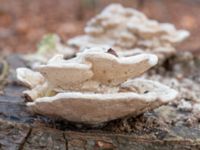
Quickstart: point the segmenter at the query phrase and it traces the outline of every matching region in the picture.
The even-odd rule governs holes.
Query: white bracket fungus
[[[139,49],[142,51],[148,51],[165,57],[174,53],[175,53],[175,45],[183,41],[189,36],[189,32],[185,30],[177,30],[172,24],[166,23],[160,23],[154,20],[149,19],[142,13],[134,9],[129,8],[125,8],[119,4],[112,4],[107,7],[99,14],[95,17],[90,20],[85,28],[85,35],[80,36],[73,38],[68,41],[68,45],[74,47],[78,48],[78,50],[83,49],[86,47],[91,47],[95,46],[104,47],[111,47],[118,51],[122,51],[121,55],[126,55],[128,51],[134,51]],[[161,55],[164,53],[166,55]]]
[[[28,102],[27,105],[32,112],[53,117],[65,119],[70,121],[91,124],[97,124],[108,121],[127,116],[135,116],[164,104],[176,98],[177,92],[170,88],[157,82],[141,79],[131,79],[139,76],[153,66],[157,64],[157,56],[152,54],[143,54],[127,57],[117,57],[117,54],[112,50],[107,51],[107,50],[100,48],[91,48],[77,54],[76,58],[65,60],[59,55],[54,57],[45,65],[37,66],[35,69],[41,73],[43,77],[40,76],[41,79],[45,78],[45,81],[40,84],[39,85],[38,78],[34,76],[37,72],[30,74],[28,69],[28,73],[23,74],[18,70],[18,79],[23,82],[32,89],[25,93],[32,99],[32,102]],[[29,80],[33,75],[33,81],[37,81],[37,86],[33,85]]]
[[[32,89],[33,88],[44,83],[45,82],[45,78],[43,77],[41,73],[32,71],[31,69],[25,68],[17,68],[16,71],[17,75],[17,79],[26,86]]]
[[[90,20],[87,24],[85,28],[85,34],[80,36],[75,37],[69,40],[66,45],[62,44],[58,35],[52,34],[46,35],[38,45],[38,50],[36,54],[30,55],[26,55],[25,59],[29,61],[32,60],[33,64],[37,63],[38,64],[45,63],[52,57],[57,54],[62,54],[65,58],[69,58],[86,48],[98,47],[107,48],[111,47],[116,50],[119,55],[125,56],[129,56],[134,55],[140,53],[148,52],[156,54],[159,58],[160,61],[162,61],[169,56],[176,52],[175,47],[177,44],[185,40],[189,36],[189,32],[185,30],[177,30],[172,24],[166,23],[159,23],[158,21],[149,19],[142,13],[137,10],[130,8],[125,8],[119,4],[112,4],[107,7],[99,14]]]

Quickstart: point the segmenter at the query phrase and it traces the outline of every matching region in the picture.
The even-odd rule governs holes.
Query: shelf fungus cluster
[[[176,91],[162,84],[155,81],[148,80],[141,78],[136,78],[152,67],[157,64],[158,59],[156,55],[152,54],[140,54],[132,56],[118,56],[114,50],[95,47],[89,48],[77,54],[77,56],[71,59],[65,60],[62,55],[57,55],[50,59],[47,64],[34,67],[35,71],[25,68],[17,68],[17,78],[23,83],[31,89],[24,91],[24,96],[28,99],[27,106],[33,113],[64,119],[69,121],[95,125],[101,123],[120,118],[130,116],[136,116],[165,104],[175,99],[177,95]]]
[[[126,55],[131,55],[135,53],[140,53],[146,51],[156,54],[159,56],[164,57],[171,55],[175,53],[175,45],[185,40],[189,36],[189,32],[185,30],[177,30],[172,24],[166,23],[160,23],[155,20],[151,20],[147,18],[144,14],[134,9],[130,8],[125,8],[119,4],[111,4],[106,8],[98,15],[90,20],[87,24],[85,28],[85,34],[71,39],[68,41],[68,45],[80,49],[87,47],[97,46],[106,47],[111,47],[116,50],[119,54]]]
[[[61,43],[59,36],[54,34],[45,35],[38,46],[37,53],[24,57],[25,59],[32,60],[33,64],[45,63],[53,56],[57,54],[62,54],[66,58],[70,58],[79,52],[87,48],[95,47],[112,48],[116,50],[120,56],[130,56],[135,54],[149,52],[157,55],[161,62],[166,58],[176,53],[175,46],[179,43],[185,40],[190,35],[188,31],[184,30],[177,30],[173,24],[167,23],[159,23],[158,21],[149,19],[142,13],[137,10],[130,8],[125,8],[119,4],[112,4],[107,7],[99,14],[90,20],[87,24],[85,28],[85,34],[73,38],[68,40],[66,44]]]

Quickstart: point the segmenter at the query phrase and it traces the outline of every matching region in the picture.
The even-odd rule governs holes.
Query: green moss
[[[48,34],[46,35],[45,35],[39,43],[37,47],[38,51],[37,50],[37,54],[42,55],[44,55],[48,53],[53,53],[51,52],[55,51],[56,47],[56,45],[59,41],[59,39],[58,35],[54,34]]]

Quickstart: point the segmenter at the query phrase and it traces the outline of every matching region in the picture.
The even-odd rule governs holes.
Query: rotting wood
[[[0,149],[67,149],[71,150],[78,149],[120,149],[139,149],[165,149],[163,150],[173,149],[177,150],[180,149],[184,150],[189,149],[200,150],[200,131],[198,123],[194,126],[188,126],[181,124],[176,126],[170,125],[169,126],[160,124],[160,118],[150,112],[135,119],[126,122],[122,119],[124,123],[122,127],[120,121],[114,121],[103,127],[95,128],[87,127],[78,128],[72,123],[68,123],[54,120],[44,117],[30,114],[26,109],[23,98],[21,97],[21,93],[25,88],[16,82],[13,71],[10,71],[11,73],[8,77],[8,84],[4,87],[5,94],[0,97],[0,119],[1,117],[0,126]],[[25,64],[17,55],[14,56],[8,56],[11,58],[7,58],[12,70]],[[170,115],[179,115],[177,111],[173,110],[174,107],[168,105],[160,109],[160,111],[164,110],[168,110],[166,118],[170,117]],[[130,131],[128,131],[128,123],[129,125]],[[198,72],[194,72],[198,75]]]
[[[23,150],[35,150],[39,149],[52,150],[66,150],[66,142],[63,136],[63,132],[55,129],[49,128],[32,128],[32,129],[31,133],[27,139],[24,144]]]
[[[199,136],[200,134],[200,130],[196,129],[191,129],[183,127],[170,129],[170,133],[169,131],[164,139],[156,139],[152,135],[148,137],[139,137],[135,135],[120,134],[108,133],[102,133],[98,131],[94,131],[90,132],[66,131],[66,132],[50,128],[38,127],[33,127],[30,133],[30,126],[24,124],[11,122],[3,120],[0,120],[0,145],[2,150],[13,149],[18,149],[20,148],[25,150],[31,149],[35,150],[42,149],[49,149],[47,150],[56,149],[62,150],[66,149],[70,150],[81,149],[93,150],[94,149],[100,150],[101,149],[120,149],[118,150],[127,149],[134,149],[138,150],[143,149],[148,149],[152,150],[157,149],[162,149],[166,150],[170,149],[177,150],[181,149],[184,150],[190,149],[197,150],[200,148],[200,140]],[[63,136],[64,133],[65,139]]]
[[[21,146],[25,140],[30,130],[30,127],[27,125],[23,124],[19,124],[11,122],[6,121],[4,120],[0,120],[0,149],[3,150],[11,150],[20,149]]]

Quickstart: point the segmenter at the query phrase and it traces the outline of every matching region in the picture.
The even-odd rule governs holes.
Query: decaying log
[[[10,150],[14,149],[18,149],[22,148],[23,145],[30,131],[30,127],[26,125],[18,124],[10,122],[4,121],[5,120],[0,120],[0,149],[4,150],[8,149]]]
[[[47,128],[32,128],[31,133],[28,137],[23,146],[23,148],[24,150],[37,149],[44,149],[61,150],[66,150],[66,143],[67,141],[65,140],[63,132],[55,129]]]
[[[85,149],[89,150],[98,149],[134,149],[138,150],[143,149],[147,149],[152,150],[157,149],[172,150],[180,150],[178,149],[186,150],[190,149],[197,150],[200,148],[200,130],[183,127],[173,128],[167,133],[163,132],[162,134],[166,134],[164,139],[157,139],[152,135],[139,137],[135,135],[120,134],[110,133],[102,133],[98,131],[87,132],[69,131],[61,131],[56,129],[40,127],[32,127],[20,123],[16,123],[3,120],[0,120],[0,149],[22,149],[26,150],[31,149],[37,150],[38,149],[57,149],[62,150],[67,149],[71,150],[80,149]]]
[[[200,149],[200,132],[199,123],[196,123],[196,126],[189,126],[181,124],[179,125],[168,125],[159,123],[160,119],[154,112],[150,112],[131,120],[132,121],[124,119],[111,122],[103,127],[98,127],[96,128],[78,125],[71,123],[55,120],[41,116],[30,114],[27,110],[22,96],[22,92],[24,89],[16,80],[14,70],[17,67],[22,67],[26,64],[16,55],[12,55],[7,58],[8,64],[10,64],[10,73],[6,80],[7,84],[4,88],[4,94],[0,96],[0,149],[4,150],[23,149],[31,149],[35,150],[40,149],[66,149],[73,150],[86,149],[90,150],[97,149],[117,149],[121,150],[128,149],[134,149],[138,150],[142,149],[155,150],[153,149],[176,150],[180,149],[185,150],[192,149],[196,150]],[[173,106],[162,106],[165,110],[169,109],[168,115],[171,117],[181,112],[175,111]],[[128,123],[131,126],[126,127]],[[120,125],[124,123],[124,126]],[[162,113],[162,108],[160,108]]]

